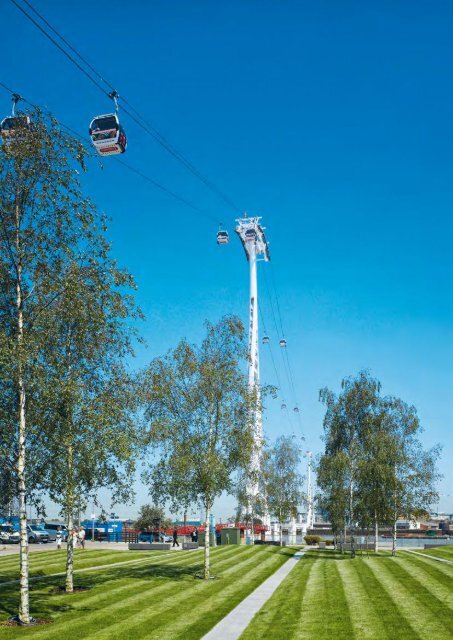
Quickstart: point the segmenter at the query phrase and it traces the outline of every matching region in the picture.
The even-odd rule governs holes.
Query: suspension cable
[[[150,123],[123,97],[123,102],[128,105],[129,109],[123,106],[122,111],[127,115],[152,138],[208,188],[233,209],[237,212],[242,211],[235,202],[209,179],[200,172],[191,161],[180,152]],[[32,23],[55,46],[106,96],[110,98],[110,92],[106,91],[98,81],[63,47],[15,0],[10,0]],[[22,0],[64,44],[103,82],[114,91],[113,85],[104,78],[77,50],[67,39],[62,36],[28,0]]]
[[[171,197],[207,218],[211,221],[217,223],[217,219],[204,210],[199,207],[186,198],[180,195],[155,179],[136,168],[132,165],[119,158],[113,158],[125,167],[131,172],[137,175]],[[88,143],[91,144],[91,140],[83,136],[67,125],[59,121],[59,125],[81,141],[84,144]],[[40,109],[51,116],[53,114],[47,109],[43,109],[37,105],[22,97],[20,99],[34,109]],[[9,87],[0,81],[0,87],[2,88],[11,95],[15,95],[15,92]],[[94,158],[95,156],[90,156]]]

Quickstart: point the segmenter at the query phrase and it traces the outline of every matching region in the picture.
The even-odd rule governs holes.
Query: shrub
[[[314,545],[319,543],[321,539],[321,537],[317,535],[307,535],[305,536],[304,537],[305,543],[308,545]]]

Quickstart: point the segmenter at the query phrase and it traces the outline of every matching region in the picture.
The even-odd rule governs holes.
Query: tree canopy
[[[335,535],[341,537],[346,526],[350,529],[352,552],[354,556],[355,532],[357,525],[366,530],[372,525],[375,530],[375,547],[377,551],[378,525],[393,525],[395,554],[396,522],[399,517],[411,518],[422,513],[426,513],[436,496],[435,484],[438,477],[436,470],[436,461],[439,455],[439,447],[424,451],[419,439],[421,427],[415,407],[408,405],[399,398],[381,395],[381,384],[364,370],[355,376],[342,380],[342,391],[338,396],[327,389],[320,390],[321,401],[327,406],[324,421],[325,450],[320,458],[317,471],[317,483],[320,490],[320,505],[328,515]]]
[[[202,504],[207,522],[215,498],[234,489],[235,473],[249,464],[253,445],[252,423],[256,394],[250,392],[244,371],[247,360],[247,350],[243,325],[237,317],[226,316],[217,324],[206,323],[206,336],[199,346],[182,341],[162,358],[155,358],[145,372],[144,387],[148,440],[156,455],[146,479],[150,486],[151,494],[156,502],[170,501],[175,510],[194,504]],[[209,577],[209,539],[206,545],[205,577]]]

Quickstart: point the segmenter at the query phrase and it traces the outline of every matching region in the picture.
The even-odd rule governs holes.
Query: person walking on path
[[[61,550],[62,540],[62,534],[60,529],[58,529],[56,535],[56,539],[57,549],[60,550]]]
[[[79,529],[78,534],[78,540],[82,549],[85,549],[85,531],[82,525]]]
[[[72,537],[73,549],[75,549],[77,548],[79,543],[78,532],[76,527],[74,527],[72,531]]]
[[[177,528],[175,527],[173,531],[173,543],[172,547],[178,546],[176,547],[179,547],[180,546],[177,539],[178,535]]]

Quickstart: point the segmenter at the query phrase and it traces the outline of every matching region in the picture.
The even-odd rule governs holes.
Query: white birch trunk
[[[67,508],[67,522],[68,534],[67,547],[66,570],[65,592],[72,593],[74,588],[73,581],[74,564],[73,529],[74,525],[73,520],[74,501],[73,480],[73,452],[72,445],[69,445],[67,452],[68,457],[67,462],[67,471],[68,475],[67,479],[68,485],[66,506]]]
[[[375,534],[374,549],[375,553],[378,553],[379,551],[379,526],[376,512],[375,515]]]
[[[350,487],[350,493],[349,497],[350,503],[349,507],[350,515],[350,530],[351,550],[351,558],[354,558],[356,554],[355,545],[355,536],[354,525],[353,502],[353,487],[351,482]]]
[[[29,577],[27,520],[26,507],[26,478],[25,473],[26,451],[26,394],[25,390],[23,352],[24,348],[24,329],[22,283],[22,271],[20,237],[19,227],[20,223],[20,216],[19,205],[16,203],[15,215],[16,235],[17,273],[16,294],[17,326],[18,365],[19,423],[18,452],[17,464],[19,499],[20,539],[20,592],[19,619],[22,624],[30,624],[29,603]]]
[[[206,530],[205,537],[204,565],[204,579],[208,580],[210,577],[210,508],[206,507],[205,515],[206,525],[205,532]]]
[[[395,514],[393,526],[392,539],[392,556],[396,556],[396,550],[397,530],[397,518],[396,514]]]
[[[283,546],[282,533],[282,524],[283,523],[279,522],[279,532],[280,542],[280,546]]]

